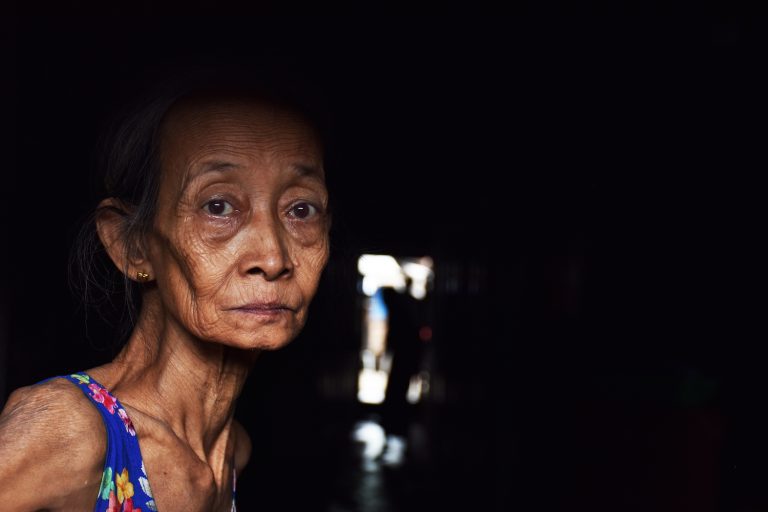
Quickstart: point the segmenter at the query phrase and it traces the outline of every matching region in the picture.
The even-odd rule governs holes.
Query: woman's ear
[[[142,282],[148,281],[154,277],[154,272],[142,246],[137,240],[128,240],[125,227],[130,213],[130,208],[117,198],[108,198],[101,201],[97,209],[96,226],[98,235],[110,258],[119,270],[132,280]]]

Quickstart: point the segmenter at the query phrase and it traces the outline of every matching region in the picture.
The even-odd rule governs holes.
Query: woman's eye
[[[304,202],[293,205],[289,211],[290,215],[296,218],[301,219],[305,219],[309,218],[313,216],[317,213],[317,208],[311,204]]]
[[[229,215],[234,212],[234,207],[228,202],[224,200],[220,199],[216,199],[208,202],[204,205],[203,209],[208,213],[212,215],[219,216],[224,216]]]

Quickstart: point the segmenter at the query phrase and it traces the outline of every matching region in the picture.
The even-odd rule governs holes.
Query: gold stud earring
[[[141,271],[137,271],[137,280],[141,282],[145,282],[149,281],[149,274]]]

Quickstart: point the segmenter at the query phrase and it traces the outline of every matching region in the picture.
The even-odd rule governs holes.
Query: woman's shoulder
[[[46,506],[56,497],[55,493],[75,490],[79,487],[93,487],[92,480],[100,477],[106,450],[106,432],[99,413],[80,389],[65,379],[52,379],[37,384],[17,389],[9,397],[0,415],[0,472],[0,502],[5,502],[5,494],[14,493],[7,498],[14,502],[29,500],[30,506],[45,502]],[[57,481],[54,487],[39,483]]]
[[[25,443],[33,440],[36,444],[50,442],[59,444],[63,441],[72,442],[79,446],[78,439],[104,456],[104,444],[94,443],[94,437],[107,438],[99,412],[79,388],[64,378],[55,378],[40,383],[16,389],[10,396],[0,415],[0,437],[4,446],[8,442]],[[17,434],[10,438],[4,438],[9,431]]]

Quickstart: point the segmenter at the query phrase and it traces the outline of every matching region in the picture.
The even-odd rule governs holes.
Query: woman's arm
[[[17,390],[11,395],[0,416],[0,507],[3,511],[66,510],[91,510],[96,502],[106,450],[106,433],[99,413],[76,387],[64,380],[54,380],[46,383]]]

